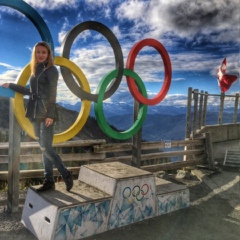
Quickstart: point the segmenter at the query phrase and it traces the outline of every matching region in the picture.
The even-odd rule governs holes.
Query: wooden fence
[[[232,95],[226,95],[225,93],[217,94],[210,94],[205,91],[200,91],[197,89],[188,88],[188,93],[187,110],[186,121],[186,138],[194,137],[198,130],[207,125],[223,125],[224,121],[224,107],[229,109],[233,109],[232,115],[232,119],[227,123],[231,123],[235,124],[240,121],[238,118],[239,116],[239,93]],[[218,115],[216,121],[213,121],[209,124],[209,120],[207,119],[207,115],[213,111],[207,111],[211,104],[211,109],[215,108],[214,111],[218,111]]]
[[[141,168],[152,172],[172,170],[195,165],[202,164],[213,161],[210,154],[211,146],[210,147],[206,145],[208,142],[205,137],[201,139],[183,140],[168,142],[141,142]],[[70,141],[53,145],[63,160],[65,165],[67,166],[71,163],[68,169],[72,171],[73,174],[78,174],[80,169],[81,165],[94,163],[119,161],[128,164],[132,165],[132,150],[133,146],[132,143],[116,143],[106,144],[105,140],[102,139],[98,140],[86,140]],[[38,144],[35,142],[21,142],[20,148],[21,148],[19,163],[24,165],[27,170],[20,170],[20,179],[33,178],[43,178],[43,167],[40,169],[33,169],[34,164],[41,165],[42,160],[41,155],[38,151]],[[0,157],[0,167],[7,164],[9,159],[8,154],[2,154]],[[0,180],[7,180],[8,176],[8,170],[0,171]],[[0,143],[0,151],[7,151],[9,147],[9,143]],[[55,176],[59,176],[58,170],[54,169]]]

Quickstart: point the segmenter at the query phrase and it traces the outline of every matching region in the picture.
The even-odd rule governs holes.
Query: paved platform
[[[237,168],[235,171],[222,171],[218,173],[210,174],[210,175],[203,171],[199,170],[195,170],[194,172],[212,191],[210,194],[205,197],[205,201],[206,201],[216,195],[218,195],[224,199],[228,201],[228,202],[235,210],[240,211],[240,172]]]
[[[185,185],[187,185],[190,191],[190,207],[180,211],[176,211],[153,218],[134,224],[95,235],[86,238],[86,240],[104,240],[108,239],[127,240],[131,240],[135,239],[142,240],[167,240],[171,239],[186,240],[190,240],[194,239],[203,240],[209,239],[214,240],[224,239],[239,240],[240,232],[240,172],[235,172],[223,170],[221,173],[214,173],[210,171],[207,173],[201,169],[196,169],[202,176],[199,181],[193,180],[186,181]],[[0,193],[0,239],[16,239],[21,240],[32,239],[37,239],[21,222],[22,211],[26,196],[26,191],[21,189],[20,200],[20,208],[19,213],[11,214],[6,211],[7,197],[7,192]],[[61,189],[64,193],[65,188]]]

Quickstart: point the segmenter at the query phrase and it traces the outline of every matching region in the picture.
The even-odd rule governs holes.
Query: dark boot
[[[68,173],[67,177],[63,178],[64,181],[66,185],[66,190],[69,191],[72,189],[73,185],[73,179],[72,175],[70,171],[68,171]]]
[[[47,179],[46,178],[43,182],[42,186],[36,189],[36,191],[40,192],[43,191],[50,190],[50,189],[54,190],[55,188],[55,182],[51,181]]]

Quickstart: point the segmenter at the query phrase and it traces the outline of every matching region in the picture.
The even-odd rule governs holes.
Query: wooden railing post
[[[225,93],[221,92],[220,99],[220,107],[218,120],[218,124],[221,125],[222,125],[223,111],[224,105]]]
[[[205,92],[204,98],[204,102],[203,106],[204,104],[203,109],[204,107],[203,112],[203,119],[202,126],[205,126],[206,125],[206,121],[207,109],[208,93],[209,92]]]
[[[198,118],[198,129],[202,129],[201,128],[203,124],[203,101],[204,93],[205,92],[201,91],[200,96],[199,104],[199,108],[198,115],[199,113]]]
[[[195,134],[197,129],[197,121],[198,117],[197,119],[198,113],[198,91],[196,88],[194,91],[194,98],[193,96],[194,100],[194,106],[193,121],[193,128],[192,130],[193,134],[193,138]]]
[[[140,168],[141,166],[141,150],[142,132],[142,128],[133,136],[132,141],[132,166],[134,166]],[[135,99],[134,102],[134,121],[136,121],[138,114],[139,108],[139,104]]]
[[[185,138],[190,138],[191,132],[191,111],[192,95],[192,88],[188,88],[188,95],[187,106],[186,121],[186,127]]]
[[[238,111],[239,97],[239,93],[237,93],[235,99],[234,115],[233,119],[233,123],[236,124],[237,123]]]
[[[7,207],[9,212],[14,213],[18,212],[19,204],[19,190],[20,168],[20,139],[21,129],[15,117],[13,110],[12,100],[10,98],[9,117],[9,152],[8,173],[8,192]]]
[[[206,150],[208,158],[209,169],[211,170],[215,170],[214,159],[213,148],[211,139],[211,135],[208,131],[205,135],[206,143]]]

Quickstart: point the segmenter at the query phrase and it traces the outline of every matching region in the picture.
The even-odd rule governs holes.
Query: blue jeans
[[[44,122],[37,121],[33,121],[35,122],[32,122],[35,135],[40,147],[42,153],[42,157],[45,171],[44,174],[45,178],[50,181],[54,181],[53,169],[54,165],[58,170],[64,179],[68,176],[68,172],[66,168],[63,164],[62,160],[58,154],[55,151],[52,146],[52,144],[54,133],[54,123],[48,127],[46,127]]]

